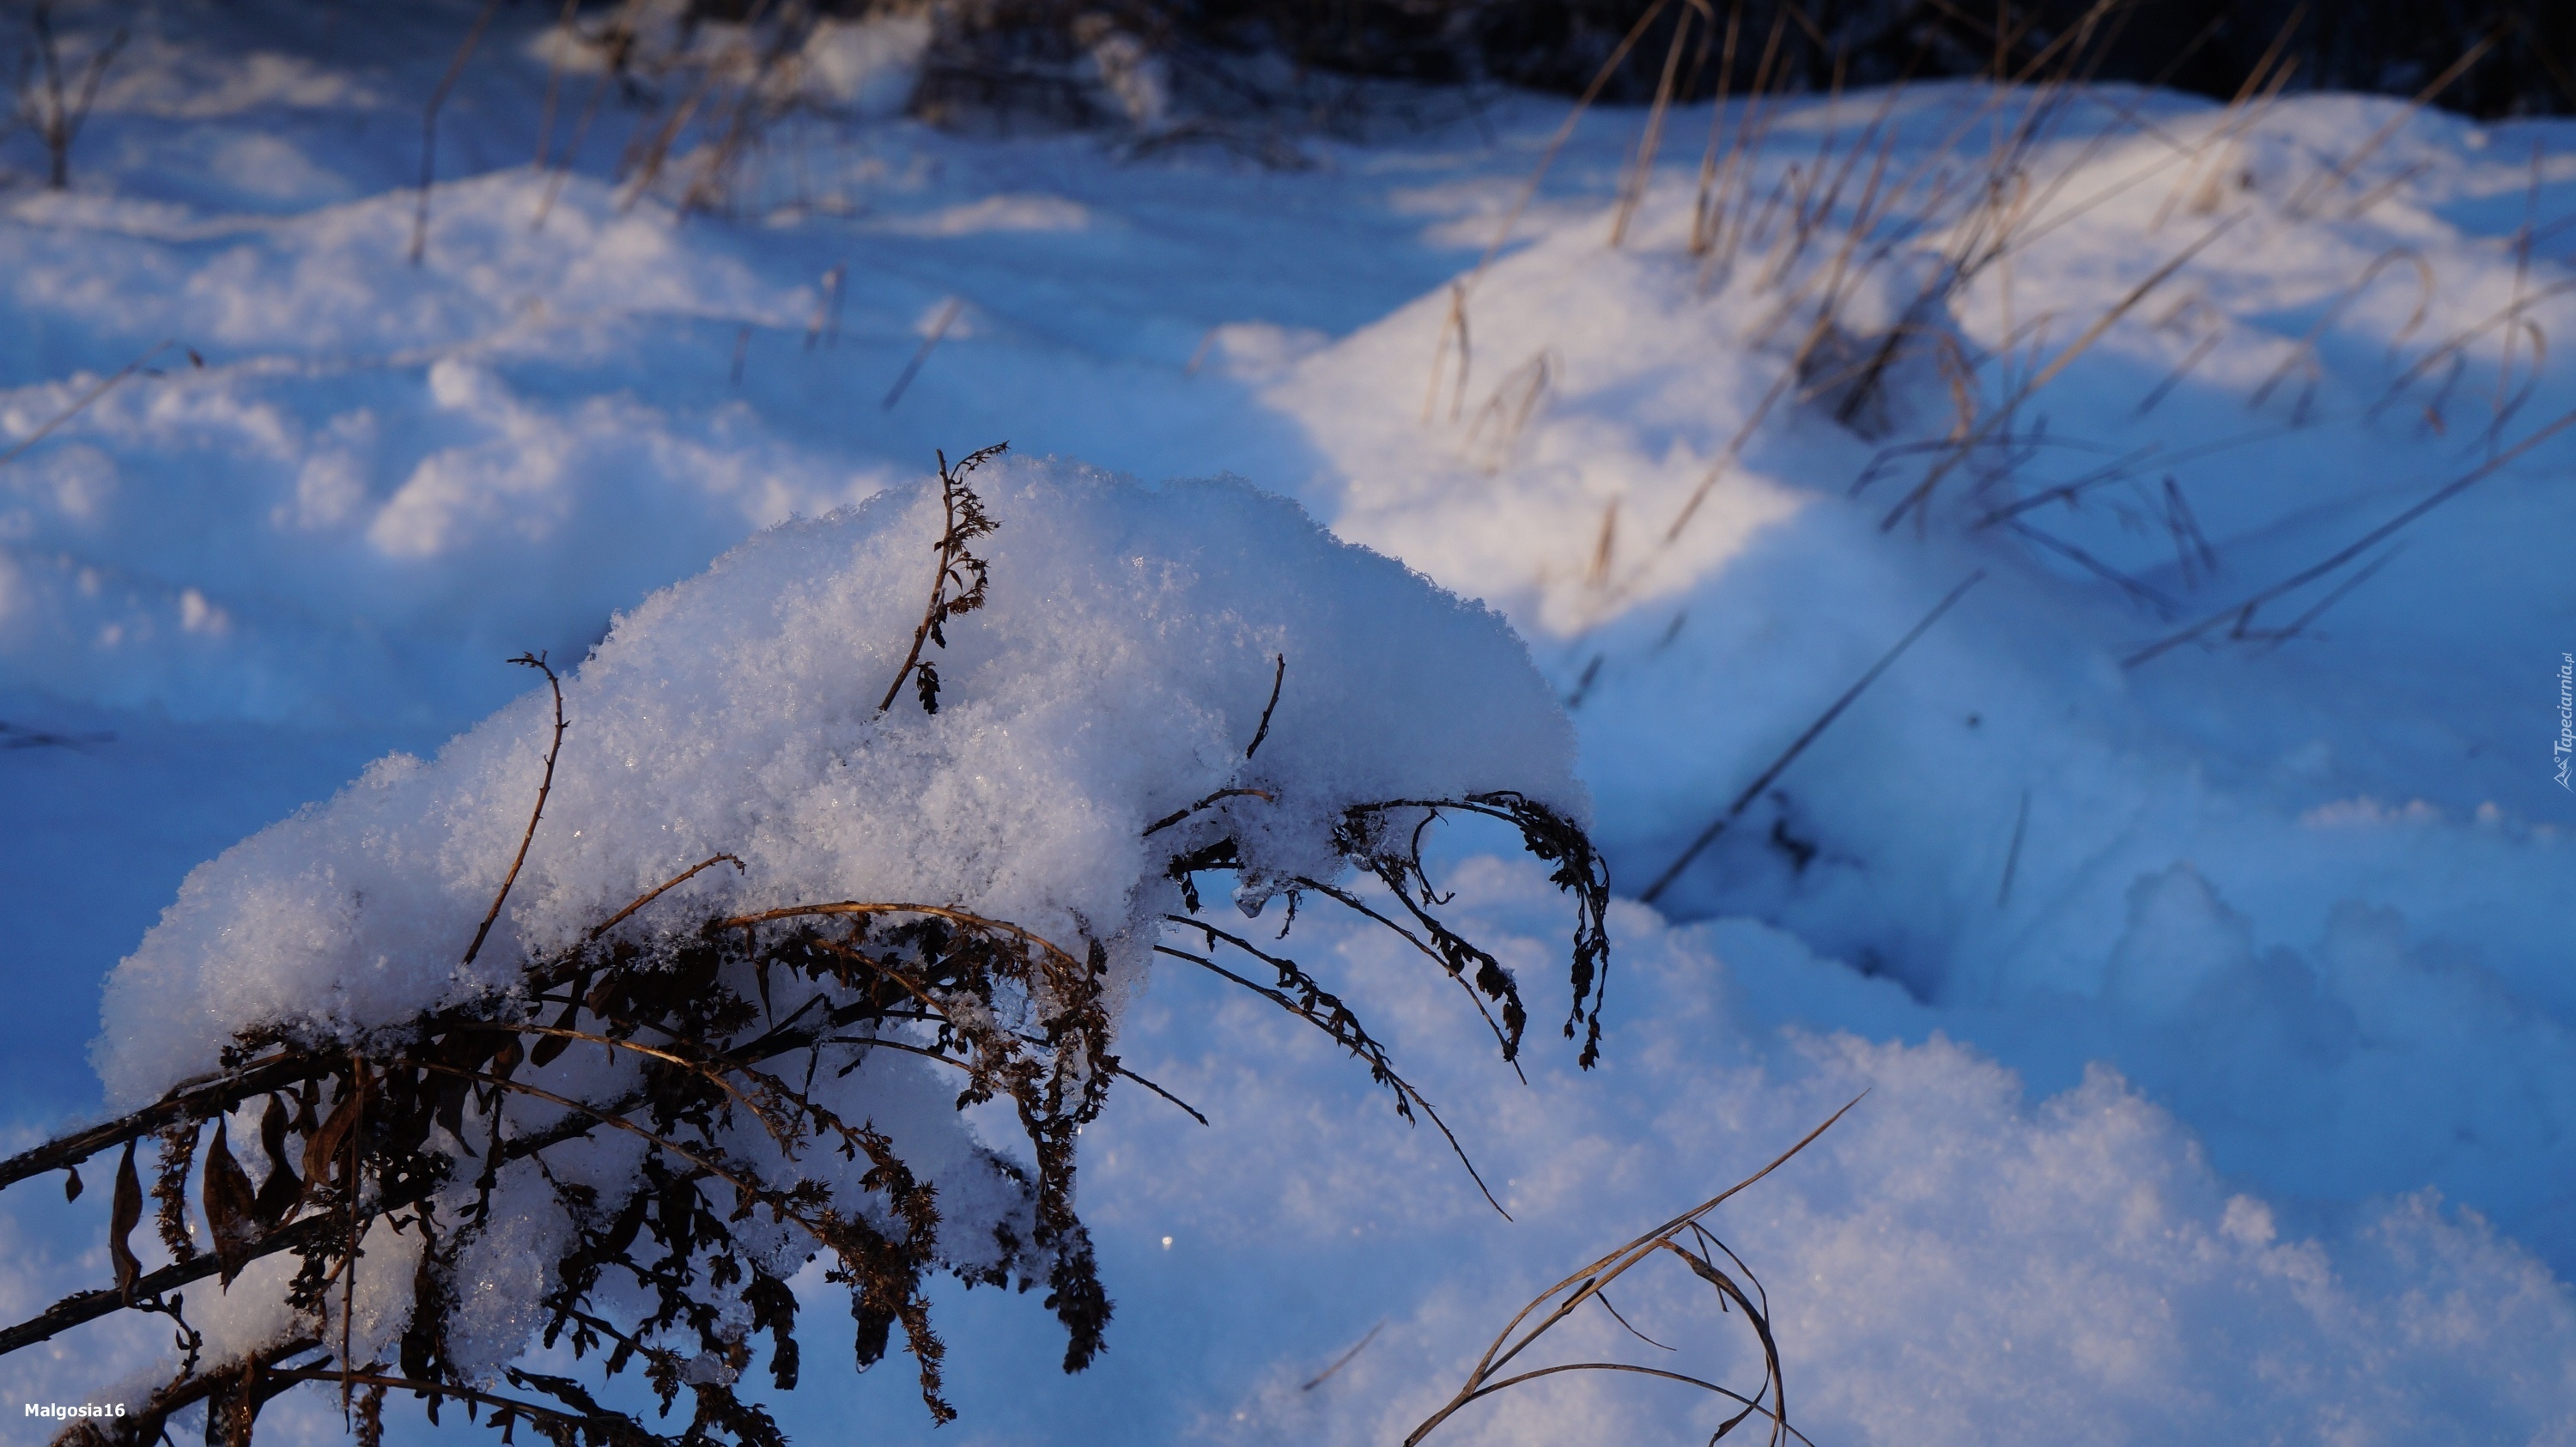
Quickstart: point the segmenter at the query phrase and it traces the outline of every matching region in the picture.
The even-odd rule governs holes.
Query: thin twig
[[[525,860],[547,800],[566,728],[560,680],[541,654],[525,653],[509,662],[538,669],[544,674],[552,691],[554,715],[552,737],[539,790],[516,855],[461,963],[472,964],[504,905]]]
[[[1284,681],[1285,652],[1277,655],[1273,688],[1262,712],[1256,732],[1245,751],[1245,757],[1248,761],[1256,752],[1267,736]]]
[[[950,297],[918,348],[881,402],[881,410],[892,410],[962,310],[962,299]]]
[[[143,370],[152,359],[176,344],[173,339],[165,339],[93,386],[69,407],[38,428],[35,432],[0,454],[0,466],[4,466],[35,446],[54,431],[74,418],[131,375]]]
[[[410,265],[420,266],[424,261],[431,192],[434,181],[435,128],[438,113],[455,85],[497,11],[501,0],[487,0],[424,108],[422,126],[422,154],[418,201],[408,255]]]
[[[651,889],[587,932],[584,939],[595,941],[615,926],[650,904],[664,893],[719,862],[731,862],[739,873],[747,872],[747,867],[739,857],[729,853],[718,853],[701,861]]]
[[[1312,1391],[1335,1374],[1370,1344],[1384,1327],[1385,1321],[1381,1320],[1368,1331],[1361,1339],[1321,1372],[1301,1385],[1300,1391]]]

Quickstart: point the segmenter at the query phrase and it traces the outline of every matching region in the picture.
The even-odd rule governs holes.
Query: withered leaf
[[[65,1198],[67,1202],[76,1201],[82,1193],[84,1186],[76,1167],[67,1168],[65,1187]]]
[[[528,1055],[531,1065],[542,1068],[549,1064],[571,1044],[570,1036],[556,1034],[541,1036]],[[577,989],[575,1002],[568,1003],[552,1026],[555,1031],[573,1030],[580,1006]]]
[[[210,1226],[222,1283],[227,1286],[249,1260],[249,1252],[263,1234],[255,1193],[246,1174],[228,1150],[226,1121],[220,1116],[202,1171],[202,1205]]]
[[[304,1157],[307,1179],[338,1181],[349,1184],[344,1178],[350,1174],[341,1158],[359,1121],[367,1083],[362,1069],[306,1144]]]
[[[272,1228],[282,1223],[300,1203],[304,1193],[304,1184],[293,1169],[286,1155],[285,1143],[290,1124],[289,1113],[280,1097],[272,1093],[262,1123],[262,1144],[268,1167],[267,1178],[260,1188],[256,1202],[258,1219],[264,1226]]]
[[[116,1276],[117,1290],[130,1300],[133,1287],[140,1275],[140,1264],[130,1247],[128,1236],[141,1220],[143,1196],[135,1163],[135,1142],[129,1140],[123,1152],[113,1188],[109,1249]]]

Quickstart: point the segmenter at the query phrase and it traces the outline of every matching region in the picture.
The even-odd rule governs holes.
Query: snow
[[[555,705],[550,689],[533,690],[425,760],[389,753],[332,800],[251,837],[190,875],[161,921],[108,979],[95,1061],[113,1103],[136,1107],[197,1072],[236,1037],[267,1026],[309,1043],[356,1042],[430,1011],[510,991],[528,966],[577,944],[631,901],[718,853],[741,861],[680,884],[637,917],[645,932],[686,934],[705,918],[850,899],[934,904],[1016,924],[1077,952],[1088,939],[1109,946],[1113,980],[1139,977],[1181,892],[1167,861],[1223,837],[1235,839],[1247,900],[1349,870],[1336,838],[1352,805],[1514,791],[1580,820],[1570,728],[1509,628],[1382,556],[1333,539],[1290,503],[1234,482],[1173,483],[1153,490],[1067,464],[1002,461],[966,475],[1000,531],[971,541],[990,593],[921,656],[938,671],[933,713],[908,684],[879,706],[907,665],[945,525],[939,481],[895,487],[855,509],[766,531],[622,616],[562,688],[564,749],[549,773]],[[541,781],[549,784],[541,833],[487,949],[459,965],[466,929],[503,884]],[[1148,828],[1226,790],[1244,791],[1147,837]]]
[[[554,178],[530,171],[547,66],[540,16],[506,11],[443,120],[428,249],[406,265],[419,104],[474,8],[409,7],[326,35],[261,23],[262,8],[171,6],[136,36],[74,155],[75,190],[49,195],[23,135],[0,160],[0,448],[16,445],[166,337],[175,345],[0,469],[0,714],[13,728],[111,740],[0,750],[11,897],[28,923],[1,953],[17,1128],[28,1137],[96,1108],[78,1053],[112,967],[135,979],[209,954],[238,907],[213,881],[383,868],[346,834],[374,799],[444,809],[424,844],[454,851],[388,903],[439,920],[405,986],[479,912],[517,830],[543,718],[501,659],[527,647],[580,661],[563,809],[545,826],[507,937],[534,943],[743,838],[717,780],[656,779],[667,813],[702,833],[643,849],[642,798],[580,797],[651,721],[647,676],[795,679],[739,755],[778,800],[816,798],[815,730],[855,728],[926,555],[922,478],[937,448],[1007,438],[1149,482],[1104,482],[1067,462],[996,475],[995,613],[954,637],[959,711],[888,722],[959,787],[990,743],[967,738],[972,690],[1066,689],[1154,756],[1032,752],[1041,776],[1110,803],[991,824],[1072,884],[990,897],[1129,919],[1136,823],[1204,795],[1265,695],[1271,652],[1292,660],[1264,761],[1288,768],[1295,712],[1383,656],[1387,598],[1428,597],[1236,483],[1160,483],[1231,473],[1509,620],[1558,697],[1601,844],[1631,899],[1942,597],[1983,573],[1655,902],[1620,906],[1602,1071],[1533,1050],[1526,1088],[1473,1019],[1369,934],[1301,919],[1316,962],[1449,1116],[1518,1221],[1490,1214],[1435,1136],[1404,1132],[1361,1074],[1271,1006],[1166,972],[1129,1007],[1120,1048],[1216,1122],[1203,1131],[1165,1103],[1125,1091],[1085,1137],[1084,1207],[1120,1310],[1103,1362],[1084,1378],[1033,1383],[1055,1330],[1033,1304],[977,1292],[944,1300],[958,1427],[1002,1441],[1399,1440],[1527,1294],[1609,1243],[1740,1176],[1867,1086],[1840,1126],[1719,1221],[1781,1305],[1793,1403],[1817,1440],[2563,1441],[2576,1431],[2576,990],[2565,967],[2576,804],[2554,778],[2575,595],[2576,431],[2556,433],[2254,621],[2125,661],[2334,554],[2576,407],[2567,267],[2576,134],[2562,121],[2483,124],[2342,95],[2234,112],[2188,98],[2110,87],[2076,101],[2027,155],[2029,214],[2010,258],[1942,300],[1881,402],[1846,422],[1795,386],[1768,407],[1834,260],[1779,247],[1780,212],[1732,264],[1705,269],[1687,250],[1705,107],[1680,111],[1627,237],[1606,243],[1640,115],[1599,112],[1577,129],[1489,265],[1478,264],[1564,113],[1562,101],[1505,97],[1476,121],[1303,140],[1306,172],[1261,172],[1210,148],[1128,160],[1097,137],[966,137],[886,118],[886,88],[920,51],[897,29],[837,31],[806,58],[825,114],[783,124],[746,171],[730,215],[678,218],[608,176],[625,126],[613,103],[536,227]],[[2021,107],[1968,85],[1782,103],[1742,185],[1747,207],[1858,155],[1818,234],[1838,240],[1877,159],[1891,189],[1833,347],[1861,345],[1937,286],[1963,196]],[[1263,569],[1208,567],[1173,606],[1258,602],[1204,677],[1139,659],[1091,669],[1037,619],[1005,617],[1009,584],[1060,577],[1043,543],[1111,524],[1178,547],[1170,508],[1293,539],[1299,557],[1373,582],[1266,592]],[[840,549],[845,621],[810,644],[853,661],[655,653],[643,621],[739,640],[753,625],[710,602],[743,547]],[[234,1024],[343,980],[362,940],[346,923],[309,956],[269,937],[172,1033],[117,1046],[110,1085],[146,1093]],[[1484,1441],[1706,1431],[1705,1408],[1610,1383],[1555,1389],[1443,1430]],[[1489,614],[1438,614],[1516,661],[1497,676],[1411,652],[1400,692],[1471,732],[1425,737],[1379,718],[1350,737],[1469,774],[1482,690],[1538,688]],[[16,1191],[1,1224],[14,1310],[103,1277],[94,1222]],[[1471,841],[1444,860],[1526,979],[1562,946],[1561,902]],[[850,1382],[811,1365],[781,1419],[809,1441],[870,1429],[929,1435],[894,1371]],[[70,1400],[157,1350],[162,1334],[107,1326],[0,1363],[28,1400]],[[820,886],[883,865],[830,811],[777,838],[738,887]],[[1955,386],[2016,439],[1949,470],[1930,507],[1882,527],[1959,413]],[[1728,1340],[1676,1281],[1619,1304],[1649,1335]],[[1135,591],[1088,583],[1090,637],[1143,637]],[[2079,354],[2064,351],[2139,282],[2237,218]],[[336,799],[180,877],[397,750]],[[1370,1345],[1312,1391],[1300,1387],[1383,1320]],[[2080,504],[1997,509],[2081,481]],[[1463,383],[1448,320],[1466,285]]]

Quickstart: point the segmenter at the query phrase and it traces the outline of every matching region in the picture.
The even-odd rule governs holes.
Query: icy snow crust
[[[9,1080],[36,1132],[69,1111],[101,978],[199,862],[398,745],[424,753],[524,685],[494,660],[534,645],[577,659],[610,619],[762,528],[914,483],[931,451],[997,438],[1155,478],[1232,470],[1512,620],[1565,700],[1615,883],[1633,894],[1929,607],[1977,568],[1987,577],[1648,910],[1623,908],[1603,1072],[1579,1081],[1537,1049],[1523,1090],[1438,983],[1367,934],[1301,948],[1439,1101],[1520,1222],[1492,1220],[1436,1142],[1396,1126],[1349,1064],[1263,1003],[1163,974],[1122,1023],[1125,1061],[1211,1113],[1212,1131],[1133,1091],[1087,1132],[1084,1209],[1120,1310],[1109,1353],[1085,1379],[1030,1384],[1061,1347],[1041,1311],[985,1292],[946,1304],[964,1430],[1064,1443],[1398,1440],[1528,1289],[1763,1160],[1866,1084],[1869,1102],[1727,1219],[1783,1304],[1792,1379],[1821,1442],[2570,1441],[2576,977],[2566,969],[2576,807],[2551,778],[2576,584],[2576,432],[2562,432],[2348,568],[2264,614],[2300,634],[2123,657],[2330,554],[2576,405],[2567,250],[2576,135],[2563,121],[2482,126],[2377,100],[2291,94],[2255,112],[2125,89],[2074,97],[2030,156],[2037,237],[1934,317],[1989,415],[2136,284],[2228,217],[2243,217],[2019,407],[2017,446],[1952,475],[1936,516],[1880,528],[1919,464],[1856,485],[1884,449],[1947,430],[1955,378],[1918,358],[1858,427],[1795,394],[1750,426],[1798,337],[1775,309],[1818,262],[1702,273],[1681,251],[1706,108],[1682,110],[1626,245],[1604,244],[1637,113],[1588,116],[1471,300],[1472,370],[1425,398],[1449,303],[1565,114],[1561,102],[1506,97],[1475,125],[1308,145],[1315,171],[1261,174],[1187,149],[1126,165],[1081,136],[968,141],[901,124],[789,124],[721,219],[625,207],[605,119],[537,228],[538,13],[507,10],[445,115],[427,261],[404,265],[417,112],[478,5],[396,7],[333,45],[252,5],[166,6],[112,74],[64,195],[0,195],[0,429],[14,446],[165,336],[197,347],[203,371],[169,351],[0,471],[0,719],[109,743],[0,749],[0,875],[15,893]],[[523,821],[545,717],[521,698],[481,746],[507,764],[439,875],[431,972],[453,965]],[[1558,1441],[1710,1430],[1689,1405],[1601,1385],[1454,1426],[1462,1441]],[[15,1191],[1,1220],[12,1319],[106,1276],[90,1217]],[[1885,93],[1780,101],[1744,186],[1757,203],[1853,156]],[[1917,86],[1890,106],[1890,168],[1981,164],[2000,124],[1979,87]],[[898,1372],[849,1386],[812,1369],[780,1410],[806,1440],[927,1432]],[[1555,960],[1561,908],[1536,872],[1464,861],[1456,870],[1523,976]],[[23,1400],[66,1400],[166,1343],[140,1322],[0,1360]],[[1856,334],[1903,313],[1946,230],[1891,248],[1844,317]],[[2127,460],[2136,475],[2002,527],[1977,510]],[[588,906],[527,879],[501,949]],[[2441,343],[2513,308],[2555,347],[2489,329],[2407,380]],[[1680,1298],[1621,1301],[1649,1333],[1697,1331]],[[1268,688],[1259,663],[1207,699],[1239,725]],[[2166,519],[2169,473],[2213,548],[2186,559]],[[578,705],[565,766],[593,768],[605,719]],[[687,857],[674,846],[591,883],[601,899]],[[943,316],[952,322],[895,408],[877,404]],[[1727,449],[1740,448],[1674,543],[1657,542]],[[551,814],[531,866],[591,837]],[[2341,186],[2289,203],[2384,129]]]
[[[946,624],[938,712],[925,714],[909,684],[879,713],[922,618],[944,525],[938,482],[895,488],[846,513],[769,530],[625,615],[562,688],[568,731],[538,834],[499,927],[470,966],[457,963],[517,850],[552,742],[552,695],[533,690],[426,761],[392,754],[334,799],[249,839],[189,876],[175,905],[108,982],[96,1062],[114,1100],[135,1104],[208,1067],[239,1031],[270,1025],[316,1041],[398,1026],[418,1012],[513,988],[526,962],[568,948],[628,903],[712,854],[738,856],[657,899],[638,924],[684,931],[721,914],[848,900],[938,905],[1015,923],[1074,951],[1101,939],[1120,973],[1140,975],[1160,916],[1181,906],[1160,862],[1216,837],[1236,838],[1248,904],[1297,876],[1331,878],[1346,868],[1331,839],[1348,805],[1513,789],[1580,819],[1571,730],[1507,625],[1383,557],[1333,539],[1291,503],[1228,480],[1147,487],[1070,464],[1005,462],[969,476],[1001,530],[972,544],[991,570],[987,604]],[[1229,787],[1269,795],[1226,799],[1146,840],[1147,826]]]

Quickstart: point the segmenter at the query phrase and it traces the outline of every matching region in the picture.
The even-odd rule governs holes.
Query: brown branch
[[[1248,761],[1265,740],[1271,725],[1273,713],[1279,701],[1284,680],[1285,653],[1277,654],[1273,687],[1260,719],[1254,736],[1244,752]]]
[[[572,1427],[590,1429],[606,1427],[615,1432],[633,1433],[632,1440],[649,1441],[663,1440],[623,1414],[584,1415],[444,1382],[424,1381],[372,1372],[342,1372],[325,1369],[269,1369],[264,1375],[291,1382],[328,1381],[412,1391],[433,1398],[450,1397],[483,1405],[499,1411],[559,1422]]]
[[[1256,788],[1226,788],[1218,790],[1191,804],[1164,817],[1146,828],[1141,837],[1149,837],[1225,799],[1235,797],[1257,797],[1266,802],[1276,803],[1276,796],[1271,792]],[[1267,717],[1265,713],[1264,726],[1266,730]]]
[[[331,1063],[298,1053],[266,1059],[208,1084],[175,1092],[135,1112],[38,1146],[0,1163],[0,1189],[39,1174],[76,1165],[98,1152],[151,1134],[165,1126],[189,1119],[202,1120],[232,1110],[246,1099],[328,1073]]]
[[[1354,1037],[1347,1039],[1313,1009],[1303,1006],[1283,992],[1262,985],[1224,968],[1208,958],[1157,944],[1154,952],[1196,964],[1268,1000],[1311,1024],[1371,1065],[1372,1072],[1398,1094],[1400,1110],[1416,1105],[1442,1135],[1490,1205],[1507,1220],[1514,1220],[1485,1182],[1461,1144],[1430,1102],[1392,1068],[1391,1060],[1372,1038],[1361,1032],[1345,1006],[1340,1008],[1344,1019],[1352,1019]],[[1197,929],[1214,939],[1220,939],[1276,966],[1276,960],[1242,939],[1186,917],[1166,916],[1169,920]]]
[[[907,903],[846,902],[784,907],[718,920],[713,927],[719,929],[742,928],[786,918],[849,915],[871,916],[888,914],[915,913],[946,919],[982,931],[1000,932],[1045,952],[1066,967],[1078,970],[1086,968],[1059,946],[1015,924],[948,907]]]
[[[1495,1038],[1505,1061],[1525,1085],[1526,1075],[1519,1063],[1517,1042],[1508,1037],[1501,1023],[1494,1018],[1485,998],[1467,977],[1463,969],[1453,964],[1408,928],[1371,907],[1351,893],[1309,877],[1299,876],[1298,884],[1313,890],[1372,920],[1403,938],[1419,952],[1441,967],[1445,974],[1462,988]],[[1423,912],[1406,899],[1407,906],[1419,916]]]
[[[747,867],[740,858],[730,853],[718,853],[692,866],[641,895],[608,919],[590,929],[584,936],[586,941],[594,941],[668,891],[718,862],[730,862],[737,868],[738,874],[747,872]]]

